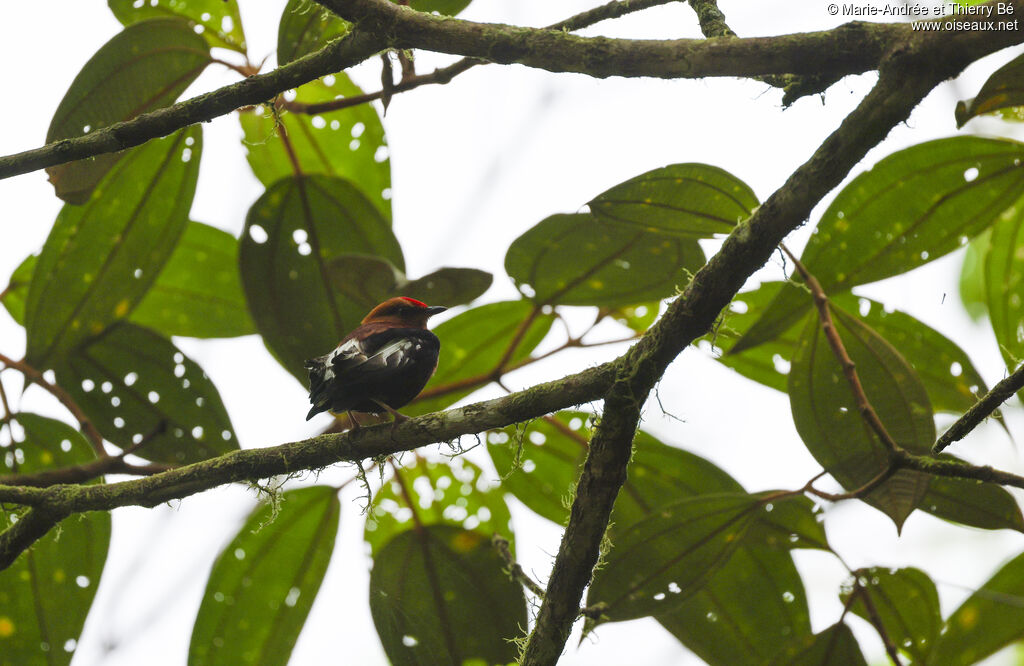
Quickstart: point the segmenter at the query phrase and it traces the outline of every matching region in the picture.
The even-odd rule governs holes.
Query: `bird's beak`
[[[449,308],[442,306],[430,306],[426,308],[426,312],[428,317],[441,313],[447,310]]]

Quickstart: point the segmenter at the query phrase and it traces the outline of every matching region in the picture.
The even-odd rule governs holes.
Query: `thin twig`
[[[853,574],[854,590],[850,596],[858,596],[863,603],[868,614],[869,620],[872,625],[880,637],[890,658],[896,666],[902,666],[897,647],[887,632],[870,595],[860,582],[860,578],[855,571]]]
[[[999,382],[941,435],[932,448],[932,452],[937,454],[952,444],[962,439],[1018,391],[1024,388],[1024,364],[1021,364],[1013,373]]]
[[[496,533],[492,536],[492,545],[505,563],[508,573],[512,579],[522,585],[538,598],[543,598],[545,592],[543,588],[528,576],[522,568],[515,560],[511,553],[509,541],[500,535]]]

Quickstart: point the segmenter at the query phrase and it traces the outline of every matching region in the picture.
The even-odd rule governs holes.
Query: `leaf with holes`
[[[928,491],[921,503],[920,508],[925,511],[945,520],[983,529],[1012,529],[1024,533],[1024,520],[1020,507],[1015,499],[1007,490],[995,483],[982,483],[971,480],[939,476],[934,476],[931,480]],[[939,459],[963,462],[948,454],[939,454]]]
[[[109,512],[91,512],[68,518],[36,542],[9,567],[0,573],[0,661],[6,664],[29,664],[66,665],[72,660],[82,629],[97,589],[108,551],[111,532],[111,518]],[[2,473],[31,473],[89,462],[96,457],[80,432],[61,422],[31,413],[19,413],[14,417],[24,430],[24,440],[14,445],[0,461]],[[16,512],[8,510],[2,514],[5,529],[16,517]]]
[[[274,503],[264,503],[254,511],[214,563],[193,629],[189,651],[189,663],[207,666],[281,664],[287,663],[327,570],[339,525],[340,507],[336,489],[322,485],[284,492]]]
[[[547,218],[516,239],[509,248],[505,260],[505,269],[522,291],[541,304],[617,306],[638,304],[671,295],[703,265],[705,257],[696,241],[622,223],[606,221],[590,214],[558,214]]]
[[[522,326],[527,326],[508,361],[512,364],[525,360],[547,334],[554,320],[554,315],[538,313],[533,317],[533,307],[528,301],[508,301],[484,305],[468,310],[437,326],[434,330],[441,342],[438,369],[418,399],[401,411],[410,416],[423,414],[442,409],[470,394],[490,381],[485,376],[495,369],[506,353]]]
[[[792,364],[789,380],[790,403],[796,427],[805,445],[817,461],[849,491],[867,483],[887,469],[889,463],[886,448],[862,418],[855,396],[828,342],[815,312],[807,317]],[[855,366],[866,397],[896,445],[912,453],[926,454],[936,438],[930,401],[920,379],[899,352],[870,328],[840,310],[832,309],[835,328]],[[906,518],[920,503],[928,490],[929,475],[911,470],[900,470],[868,494],[863,500],[890,516],[899,530]]]
[[[171,254],[186,227],[197,180],[201,141],[200,127],[194,126],[163,139],[155,139],[132,151],[111,170],[87,206],[63,206],[39,256],[26,302],[27,361],[37,368],[48,368],[71,350],[127,317],[148,291]]]
[[[175,464],[186,464],[210,458],[239,448],[237,438],[216,388],[200,367],[179,351],[170,341],[156,333],[130,323],[123,323],[109,329],[99,338],[67,357],[57,369],[58,383],[68,391],[105,438],[122,448],[141,446],[134,454],[150,460]]]
[[[789,641],[807,639],[812,635],[808,607],[803,583],[788,553],[758,548],[739,548],[705,585],[671,612],[658,615],[654,618],[687,647],[711,666],[729,666],[766,663]]]
[[[528,623],[524,593],[521,585],[511,580],[503,571],[504,563],[491,545],[489,535],[446,525],[434,525],[405,531],[392,538],[375,557],[370,579],[370,607],[375,626],[391,663],[407,665],[461,664],[476,659],[491,664],[505,664],[517,660],[518,649],[513,640],[521,637]]]
[[[854,613],[870,622],[875,616],[894,645],[907,654],[911,655],[916,663],[929,663],[928,655],[938,636],[942,623],[938,595],[934,584],[928,575],[916,568],[885,569],[873,568],[859,569],[852,574],[860,583],[859,588],[852,579],[844,583],[839,597]]]
[[[759,202],[753,191],[742,181],[722,169],[707,164],[688,163],[671,165],[650,171],[611,188],[588,203],[593,214],[599,218],[625,224],[641,230],[654,230],[695,238],[709,238],[717,234],[729,234],[737,223],[747,218]]]
[[[241,285],[238,266],[239,241],[231,234],[198,222],[189,222],[181,239],[151,288],[130,316],[131,321],[170,336],[182,336],[203,338],[234,337],[255,333],[256,329],[249,315]]]
[[[983,114],[989,114],[1002,109],[1024,105],[1024,56],[1020,56],[995,71],[982,86],[977,96],[957,103],[955,109],[956,127],[961,128],[968,120]]]
[[[848,184],[828,207],[800,259],[831,297],[856,286],[901,274],[957,249],[1001,218],[1017,217],[1022,206],[1024,145],[1013,141],[964,136],[930,141],[892,154]],[[793,325],[811,306],[811,300],[798,290],[782,291],[733,349],[739,351],[772,339]]]
[[[302,175],[320,174],[349,180],[374,204],[387,219],[391,219],[390,189],[391,185],[390,165],[384,129],[373,105],[364,104],[336,111],[314,114],[291,112],[282,108],[276,115],[270,106],[262,105],[240,112],[239,119],[243,129],[248,162],[258,179],[269,188],[280,179],[297,175],[296,166],[288,149],[289,145]],[[316,104],[361,95],[362,91],[342,72],[305,84],[296,90],[295,104]],[[287,136],[288,146],[282,138]]]
[[[987,313],[986,292],[984,269],[984,258],[989,246],[991,230],[987,230],[970,241],[964,254],[958,286],[958,294],[966,312],[974,321],[978,321]]]
[[[105,44],[85,65],[74,81],[55,112],[46,137],[46,144],[83,135],[171,104],[199,75],[212,60],[206,42],[194,32],[187,22],[179,19],[152,19],[128,27]],[[153,151],[151,142],[145,146],[127,151],[106,154],[46,168],[58,197],[70,203],[85,204],[101,180],[120,159],[137,151]],[[152,180],[143,173],[137,176],[139,187],[143,187]],[[190,136],[199,137],[199,128],[184,131]],[[117,199],[116,195],[108,191],[106,199]]]
[[[500,534],[511,542],[513,538],[510,513],[501,492],[492,488],[492,484],[479,468],[461,456],[444,463],[413,459],[410,465],[400,466],[400,481],[393,475],[373,498],[373,504],[364,529],[364,539],[371,547],[373,555],[377,553],[396,535],[409,529],[413,524],[413,513],[419,525],[447,525],[488,534]]]
[[[836,664],[847,666],[867,666],[867,663],[852,632],[845,623],[840,622],[817,634],[797,639],[786,646],[779,656],[770,662],[774,666],[830,666]]]
[[[1024,356],[1024,210],[1021,215],[1002,219],[992,228],[984,258],[984,268],[985,300],[992,328],[1007,366],[1012,372]]]
[[[283,179],[271,186],[250,208],[242,238],[239,258],[243,286],[252,318],[271,352],[301,383],[306,384],[308,374],[303,365],[305,360],[329,352],[365,315],[367,310],[334,290],[329,280],[328,263],[334,255],[352,252],[379,255],[404,269],[402,251],[387,222],[369,200],[350,181],[324,176],[309,176]]]
[[[108,5],[113,14],[123,25],[128,26],[148,19],[165,17],[169,18],[184,19],[195,33],[203,36],[211,47],[222,47],[246,54],[246,43],[238,7],[236,0],[174,0],[170,2],[148,2],[144,0],[108,0]]]
[[[947,618],[945,625],[930,653],[928,663],[937,666],[966,666],[977,663],[1005,647],[1024,638],[1024,615],[1021,611],[1020,600],[1024,595],[1024,553],[1006,563]]]
[[[745,493],[695,496],[660,507],[657,511],[620,532],[615,539],[614,548],[607,554],[604,566],[596,571],[588,592],[586,606],[605,604],[599,622],[627,620],[671,611],[705,584],[712,574],[721,568],[740,544],[754,519],[759,502]],[[584,633],[595,624],[589,620]]]
[[[349,32],[352,24],[339,18],[324,7],[311,0],[289,0],[282,14],[278,28],[277,61],[279,65],[285,65],[301,57],[318,50],[332,40],[343,36]]]
[[[402,271],[383,258],[356,254],[348,254],[335,257],[331,260],[328,268],[333,285],[339,291],[368,310],[390,298],[398,296],[411,297],[433,305],[452,307],[468,303],[480,296],[490,287],[493,279],[491,274],[477,269],[444,267],[418,279],[409,280]]]
[[[16,268],[9,279],[7,287],[0,291],[0,300],[14,321],[20,325],[24,326],[26,302],[29,286],[36,263],[38,259],[37,255],[29,255]]]

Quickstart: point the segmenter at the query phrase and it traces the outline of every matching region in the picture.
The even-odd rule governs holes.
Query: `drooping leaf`
[[[283,179],[271,186],[250,208],[241,242],[239,259],[243,284],[251,315],[267,346],[284,367],[305,385],[308,376],[303,361],[327,353],[365,316],[366,310],[334,290],[330,283],[327,267],[331,256],[352,252],[379,255],[404,269],[401,249],[387,222],[368,199],[349,181],[325,176],[309,176]]]
[[[110,171],[88,204],[82,207],[67,205],[60,212],[39,257],[26,303],[27,360],[37,368],[46,368],[74,348],[128,316],[149,289],[173,251],[186,226],[197,179],[201,139],[200,127],[194,126],[166,138],[153,140],[128,154]]]
[[[588,205],[595,216],[646,230],[656,227],[660,231],[692,238],[709,238],[716,234],[728,234],[737,223],[747,218],[759,202],[753,191],[742,181],[720,168],[705,164],[689,163],[671,165],[650,171],[621,183],[594,198]]]
[[[481,377],[494,370],[509,348],[519,329],[531,315],[533,308],[527,301],[508,301],[483,305],[469,310],[437,326],[434,330],[441,342],[441,347],[438,368],[419,399],[403,409],[403,413],[410,416],[423,414],[438,410],[452,404],[476,390],[476,386],[461,388],[441,394],[431,393],[437,389],[476,377]],[[547,334],[554,320],[553,315],[538,313],[529,324],[508,361],[512,363],[525,359]]]
[[[388,261],[379,257],[353,254],[335,256],[328,265],[332,283],[336,289],[368,310],[387,299],[397,296],[411,297],[430,304],[451,307],[468,303],[483,294],[490,286],[493,278],[490,273],[478,269],[444,267],[415,280],[410,280],[398,269]]]
[[[995,483],[983,483],[970,480],[939,476],[933,476],[927,492],[920,505],[921,509],[942,519],[984,529],[1012,529],[1024,533],[1024,518],[1016,500],[1007,490]],[[938,457],[945,460],[958,460],[952,455],[942,454]]]
[[[110,125],[171,104],[199,75],[212,60],[205,39],[195,33],[186,21],[179,19],[151,19],[128,27],[109,41],[87,62],[66,93],[53,117],[46,138],[47,143],[80,136]],[[70,203],[79,204],[87,202],[94,189],[113,166],[129,152],[110,153],[47,168],[58,197]],[[198,127],[185,132],[190,136],[199,137]],[[150,182],[140,174],[140,185]]]
[[[607,221],[590,214],[561,214],[548,217],[515,240],[506,254],[505,269],[524,293],[529,293],[534,301],[544,304],[616,306],[631,305],[658,299],[673,294],[678,286],[684,286],[705,261],[703,252],[696,241],[628,224]]]
[[[969,120],[979,115],[991,113],[1005,108],[1024,105],[1024,55],[1014,59],[994,72],[983,85],[976,97],[957,103],[955,109],[956,127],[961,128]]]
[[[343,36],[349,32],[351,24],[341,19],[325,8],[312,0],[289,0],[281,17],[278,30],[277,61],[279,65],[285,65],[303,56],[318,50],[334,39]]]
[[[401,482],[393,476],[373,498],[373,506],[366,522],[364,538],[376,555],[394,536],[411,528],[415,511],[417,525],[448,525],[485,534],[499,534],[512,542],[509,510],[501,492],[491,488],[491,483],[478,467],[462,457],[457,457],[446,463],[413,460],[411,465],[402,466],[399,471]]]
[[[13,665],[22,664],[66,665],[70,662],[97,589],[108,551],[111,531],[111,520],[109,512],[92,512],[67,518],[27,550],[8,568],[0,572],[0,662]],[[24,441],[13,445],[7,456],[0,458],[0,469],[5,473],[32,473],[54,468],[82,464],[94,459],[94,454],[82,435],[67,424],[35,414],[21,413],[15,417],[24,430]],[[0,512],[0,528],[6,528],[18,517],[14,512]],[[15,467],[11,464],[17,459],[24,460]]]
[[[828,207],[800,259],[831,297],[852,287],[901,274],[955,250],[1003,216],[1016,217],[1024,189],[1023,167],[1024,145],[1013,141],[963,136],[927,142],[890,155],[848,184]],[[733,348],[736,352],[770,340],[790,327],[812,303],[798,290],[783,290],[761,318]]]
[[[127,322],[110,328],[99,338],[68,356],[57,369],[58,381],[72,396],[105,438],[123,449],[144,442],[135,454],[150,460],[176,464],[196,462],[239,448],[238,440],[216,388],[200,367],[178,350],[170,341],[156,333]]]
[[[808,315],[792,364],[788,385],[791,407],[797,430],[808,449],[819,463],[848,490],[856,489],[872,480],[886,469],[889,463],[885,447],[861,417],[854,394],[823,332],[816,313]],[[833,310],[833,320],[847,352],[854,364],[867,399],[896,444],[912,453],[925,454],[936,438],[932,410],[926,391],[917,376],[897,350],[866,325],[838,310]],[[863,499],[891,517],[899,529],[927,492],[929,476],[910,470],[899,470]]]
[[[386,653],[392,663],[414,666],[421,665],[476,663],[503,664],[515,661],[518,650],[512,639],[522,636],[527,626],[526,604],[522,587],[503,572],[504,563],[491,546],[488,535],[447,525],[432,525],[408,530],[395,536],[376,555],[370,578],[370,607],[374,622]]]
[[[283,492],[275,505],[265,503],[252,512],[238,533],[214,563],[192,632],[188,663],[192,666],[286,664],[319,589],[332,554],[339,523],[340,507],[336,489],[322,485]]]
[[[279,109],[276,118],[272,107],[261,105],[239,114],[248,161],[256,176],[268,188],[281,179],[298,175],[283,137],[286,136],[302,175],[320,174],[349,180],[377,207],[386,219],[391,220],[390,186],[391,182],[389,157],[384,130],[376,110],[372,105],[363,104],[344,109],[314,115]],[[305,84],[296,90],[295,104],[316,104],[361,95],[362,91],[344,73],[340,72]]]
[[[1006,646],[1024,637],[1024,615],[1021,611],[1020,599],[1024,596],[1024,554],[1017,556],[1003,566],[975,592],[947,619],[944,629],[931,650],[928,663],[938,666],[975,664]]]
[[[867,666],[867,663],[853,634],[845,623],[840,622],[813,636],[801,638],[786,646],[785,650],[771,663],[775,666],[831,666],[837,664],[848,666]]]
[[[231,234],[198,222],[190,222],[177,246],[158,276],[156,281],[130,316],[131,321],[170,336],[181,336],[205,338],[218,337],[233,337],[255,333],[256,329],[249,315],[241,285],[238,266],[239,241]]]
[[[754,513],[759,505],[756,499],[744,493],[693,496],[663,507],[619,533],[603,567],[597,569],[587,595],[587,607],[605,604],[600,621],[619,621],[669,612],[704,585],[713,573],[721,568],[739,545],[754,519]]]
[[[20,325],[24,326],[26,302],[29,286],[36,263],[38,259],[37,255],[28,255],[17,267],[12,274],[7,285],[1,292],[0,300],[12,318]]]
[[[211,47],[222,47],[245,54],[246,44],[238,7],[236,0],[175,0],[171,2],[156,2],[140,0],[108,0],[108,5],[114,15],[123,25],[128,26],[151,18],[166,17],[184,19],[195,33],[203,36]]]
[[[711,666],[731,666],[768,662],[787,642],[809,638],[811,634],[808,606],[803,584],[789,554],[761,548],[739,548],[705,585],[671,612],[657,615],[655,619],[692,651]]]
[[[1024,209],[1020,214],[1002,219],[993,226],[984,258],[985,301],[992,327],[1007,367],[1012,371],[1024,356],[1024,288]]]
[[[852,572],[860,584],[858,588],[852,580],[844,584],[839,597],[846,605],[852,596],[856,596],[849,608],[855,613],[870,622],[874,616],[880,622],[890,640],[902,651],[912,656],[916,663],[928,663],[928,654],[935,642],[942,624],[938,595],[934,584],[927,574],[916,568],[893,569],[869,568]]]
[[[987,230],[970,241],[964,254],[958,286],[958,294],[966,312],[974,320],[978,322],[987,312],[985,278],[984,271],[984,259],[989,243],[991,230]]]

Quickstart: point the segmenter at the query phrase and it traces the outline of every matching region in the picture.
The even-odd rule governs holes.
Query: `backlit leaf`
[[[339,18],[324,7],[311,0],[289,0],[282,14],[278,30],[277,61],[279,65],[285,65],[303,56],[318,50],[333,39],[343,36],[349,32],[351,24]]]
[[[401,249],[387,222],[369,200],[350,182],[325,175],[282,179],[270,187],[250,208],[242,238],[239,258],[243,285],[252,318],[270,350],[288,371],[305,385],[308,374],[303,365],[305,360],[327,353],[365,316],[367,310],[334,290],[329,281],[328,262],[335,255],[352,252],[379,255],[404,269]]]
[[[338,256],[332,259],[328,269],[335,288],[368,310],[387,299],[397,296],[411,297],[430,304],[451,307],[468,303],[481,295],[490,287],[492,280],[491,274],[481,270],[466,268],[442,268],[418,279],[410,280],[398,269],[385,259],[372,256],[350,254]]]
[[[1016,58],[994,72],[985,82],[976,97],[956,103],[955,112],[956,123],[959,129],[970,119],[983,114],[991,113],[1005,108],[1024,105],[1024,56]]]
[[[242,53],[246,53],[246,44],[238,6],[236,0],[177,0],[156,2],[141,0],[107,0],[110,10],[122,24],[127,26],[148,19],[162,17],[185,19],[194,32],[203,36],[210,46],[228,48]]]
[[[503,572],[504,563],[492,547],[488,535],[447,525],[433,525],[406,530],[391,539],[376,556],[370,578],[370,610],[386,654],[392,663],[412,666],[469,663],[505,664],[516,660],[518,649],[511,640],[522,636],[527,626],[526,604],[522,586]]]
[[[770,663],[776,666],[830,666],[840,664],[844,666],[867,666],[867,663],[853,634],[845,623],[840,622],[813,636],[801,638],[786,646],[786,650]]]
[[[1024,518],[1016,500],[1007,490],[995,483],[984,483],[971,480],[939,476],[934,476],[931,480],[928,490],[920,505],[921,509],[942,519],[984,529],[1012,529],[1024,533]],[[937,457],[946,460],[957,460],[953,455],[941,454]]]
[[[591,214],[561,214],[548,217],[515,240],[506,254],[505,267],[520,289],[538,303],[570,305],[595,305],[611,307],[641,303],[672,295],[678,287],[684,286],[705,261],[703,252],[695,240],[660,233],[628,224],[606,221]]]
[[[671,165],[650,171],[613,187],[590,201],[588,205],[595,216],[646,230],[656,229],[664,233],[671,233],[693,238],[707,238],[717,234],[728,234],[738,222],[747,218],[759,202],[752,190],[735,176],[717,167],[696,163]]]
[[[2,291],[0,300],[12,318],[20,325],[24,326],[26,301],[29,287],[35,265],[38,259],[37,255],[28,255],[17,267],[12,274],[7,285]]]
[[[274,504],[264,503],[254,511],[214,563],[192,633],[188,663],[192,666],[286,664],[319,589],[331,558],[339,523],[340,505],[335,488],[321,485],[284,492]]]
[[[185,229],[197,179],[201,144],[201,128],[194,126],[162,139],[155,139],[129,153],[113,168],[85,207],[66,205],[60,212],[39,257],[29,290],[26,308],[27,360],[37,368],[46,368],[75,347],[127,317],[153,284]]]
[[[985,301],[992,327],[1007,367],[1012,371],[1024,356],[1024,210],[1018,215],[1002,219],[992,228],[984,258]]]
[[[958,287],[958,294],[966,312],[973,320],[977,321],[987,313],[984,261],[988,246],[991,231],[987,230],[973,239],[968,245],[963,260]]]
[[[823,332],[816,312],[808,315],[789,374],[789,396],[796,428],[808,449],[819,463],[848,490],[856,489],[872,480],[886,469],[889,463],[886,449],[861,417],[854,394]],[[838,310],[833,310],[833,321],[847,351],[854,364],[867,398],[897,446],[917,454],[926,454],[936,438],[932,410],[926,391],[914,371],[896,349],[864,324]],[[865,501],[891,517],[899,529],[927,492],[929,476],[910,470],[900,470],[865,497]]]
[[[200,367],[178,350],[170,341],[156,333],[130,323],[123,323],[109,329],[99,338],[68,356],[57,370],[58,381],[71,395],[106,439],[123,448],[144,442],[135,454],[150,460],[178,464],[195,462],[240,448],[231,423],[216,388]]]
[[[0,572],[0,662],[6,665],[35,664],[54,666],[69,664],[74,656],[78,640],[97,589],[108,551],[111,532],[111,518],[109,512],[90,512],[65,519],[22,554],[11,566]],[[16,456],[10,455],[0,458],[1,473],[30,473],[89,462],[96,457],[81,433],[64,423],[35,414],[21,413],[15,418],[24,430],[24,440],[13,447],[23,452],[23,462],[12,468]],[[6,529],[16,518],[16,513],[5,511],[0,514],[1,527]]]
[[[199,75],[212,60],[205,39],[195,33],[186,21],[178,19],[153,19],[129,26],[104,45],[83,67],[56,110],[46,137],[48,143],[79,136],[171,104]],[[93,190],[112,167],[129,152],[110,153],[47,168],[58,197],[70,203],[80,204],[88,201]],[[198,136],[199,128],[185,131],[191,136]],[[139,183],[148,183],[147,179],[140,176]]]

